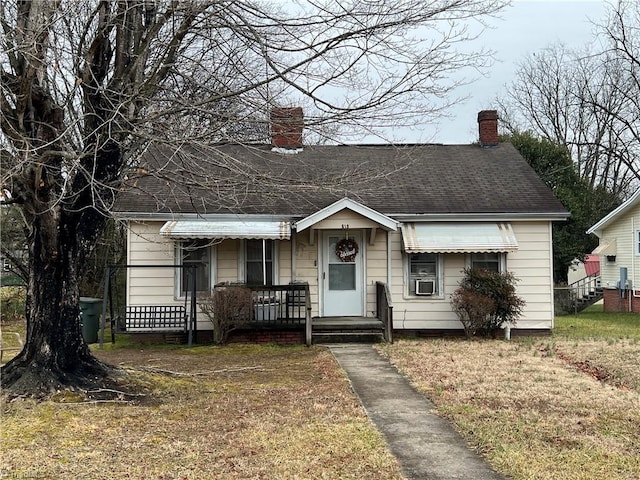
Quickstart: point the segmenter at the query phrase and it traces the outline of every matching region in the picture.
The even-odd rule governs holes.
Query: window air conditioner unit
[[[435,282],[432,280],[416,280],[415,291],[417,296],[418,295],[430,296],[434,294]]]

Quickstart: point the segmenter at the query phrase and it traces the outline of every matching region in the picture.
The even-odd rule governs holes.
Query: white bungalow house
[[[361,323],[386,321],[388,332],[461,332],[461,325],[450,306],[450,295],[456,289],[464,268],[473,266],[513,272],[518,280],[517,291],[527,304],[513,333],[547,332],[553,327],[552,222],[565,220],[569,214],[511,144],[498,143],[496,111],[483,111],[478,115],[480,144],[354,145],[308,146],[302,144],[302,110],[282,109],[273,130],[273,144],[246,145],[228,144],[202,150],[190,145],[179,148],[149,148],[143,173],[122,193],[118,205],[119,217],[128,223],[127,320],[122,326],[131,331],[161,331],[147,320],[156,306],[188,308],[187,267],[195,264],[196,290],[206,292],[223,282],[247,284],[256,290],[259,304],[266,298],[274,300],[267,314],[256,311],[252,333],[274,340],[310,341],[310,322],[314,329],[335,320],[343,331]],[[198,339],[207,337],[212,325],[200,314],[195,325]]]
[[[591,227],[587,232],[595,234],[599,239],[599,245],[592,253],[600,256],[600,266],[601,284],[604,290],[604,310],[610,312],[640,312],[640,190],[637,190],[630,198]]]

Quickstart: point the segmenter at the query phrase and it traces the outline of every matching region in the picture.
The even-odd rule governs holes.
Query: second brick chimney
[[[270,118],[271,124],[271,130],[272,146],[280,148],[288,148],[293,149],[302,147],[302,137],[304,125],[303,110],[301,107],[276,107],[271,110]]]
[[[488,147],[497,145],[499,143],[498,132],[498,117],[497,110],[483,110],[478,113],[479,141],[482,147]]]

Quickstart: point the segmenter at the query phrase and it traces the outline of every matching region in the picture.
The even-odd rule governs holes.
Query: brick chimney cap
[[[478,113],[477,121],[480,122],[484,120],[498,120],[498,115],[497,110],[483,110]]]

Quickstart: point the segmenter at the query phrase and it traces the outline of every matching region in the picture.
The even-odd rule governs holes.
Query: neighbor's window
[[[640,255],[640,230],[637,230],[636,233],[636,254],[639,255]]]
[[[499,253],[471,253],[470,265],[471,269],[484,269],[490,271],[496,272],[500,272],[504,270],[503,263],[503,255]]]
[[[201,292],[208,292],[211,288],[211,246],[208,240],[197,239],[182,242],[179,244],[178,253],[178,264],[188,266],[193,265],[195,269],[196,291]],[[179,281],[179,291],[183,296],[187,291],[191,291],[190,274],[191,268],[181,268],[178,275]]]
[[[440,255],[431,253],[412,253],[408,255],[408,290],[410,295],[421,296],[435,296],[439,295],[440,271]]]
[[[274,240],[248,239],[245,243],[245,281],[247,285],[273,285],[274,273]]]

